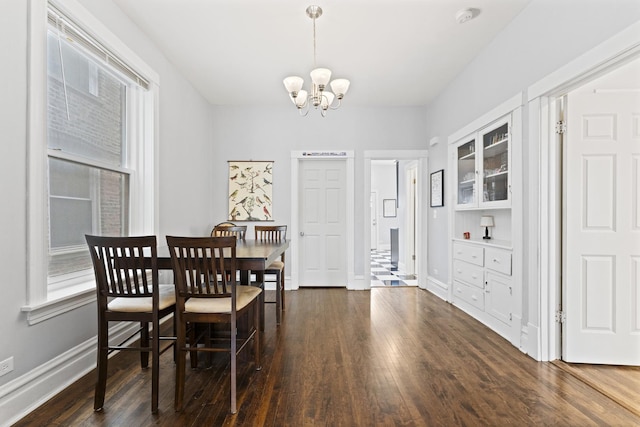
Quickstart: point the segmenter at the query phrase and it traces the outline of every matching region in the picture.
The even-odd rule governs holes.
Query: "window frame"
[[[61,280],[49,281],[47,268],[48,244],[48,187],[47,164],[50,154],[47,144],[47,61],[46,57],[48,20],[47,13],[50,5],[72,19],[76,24],[148,82],[148,90],[139,89],[128,91],[131,95],[130,103],[136,107],[127,109],[128,167],[130,173],[129,212],[130,235],[157,234],[157,171],[159,75],[75,0],[29,0],[28,98],[27,153],[27,262],[26,266],[27,288],[25,305],[21,309],[27,316],[28,323],[32,325],[95,301],[95,284],[93,274],[71,274]]]

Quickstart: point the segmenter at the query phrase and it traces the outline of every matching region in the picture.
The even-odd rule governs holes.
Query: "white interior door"
[[[378,242],[378,213],[377,209],[378,205],[378,196],[376,191],[372,191],[370,197],[370,207],[371,229],[371,236],[370,240],[371,244],[371,249],[376,251]]]
[[[570,362],[634,365],[640,364],[640,106],[640,92],[607,91],[603,93],[579,90],[569,94],[567,106],[567,131],[565,141],[564,191],[565,195],[564,224],[563,307],[566,317],[563,327],[563,359]]]
[[[347,273],[346,202],[346,160],[325,160],[309,159],[300,162],[300,175],[301,179],[300,188],[301,196],[299,213],[301,256],[299,286],[345,287],[347,283]]]

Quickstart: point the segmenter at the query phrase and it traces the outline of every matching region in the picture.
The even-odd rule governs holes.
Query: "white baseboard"
[[[93,337],[16,379],[6,384],[0,388],[0,427],[8,427],[22,418],[95,368],[96,362],[97,337]],[[136,331],[138,325],[127,323],[119,323],[111,327],[109,335],[112,342],[122,342]]]
[[[446,301],[448,301],[449,287],[446,283],[440,281],[432,276],[428,276],[427,281],[426,290]]]
[[[533,324],[528,323],[527,328],[527,340],[526,353],[533,358],[538,361],[543,361],[540,349],[538,343],[539,332],[539,327]]]
[[[350,283],[347,287],[348,290],[367,290],[370,288],[365,287],[365,280],[363,275],[358,275],[354,277],[353,283]]]
[[[528,350],[529,344],[528,342],[529,338],[529,334],[527,325],[522,325],[522,327],[520,333],[520,350],[526,354],[528,354]]]

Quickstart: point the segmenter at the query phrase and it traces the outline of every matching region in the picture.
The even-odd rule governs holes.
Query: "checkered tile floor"
[[[371,287],[394,286],[417,286],[417,277],[414,275],[407,275],[398,270],[397,266],[392,265],[390,261],[390,252],[387,250],[371,250]]]

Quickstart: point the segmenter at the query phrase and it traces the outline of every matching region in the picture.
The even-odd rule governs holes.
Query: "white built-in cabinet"
[[[453,163],[456,186],[456,198],[455,203],[456,209],[466,209],[508,207],[511,202],[510,155],[511,151],[510,116],[507,116],[457,142],[454,149],[455,159]]]
[[[514,233],[513,179],[517,176],[521,182],[522,171],[513,162],[514,146],[520,148],[521,138],[521,111],[516,97],[506,104],[482,117],[449,137],[450,204],[451,258],[449,297],[452,303],[516,345],[519,345],[522,319],[522,284],[514,276],[514,253],[520,248],[515,248],[513,243]],[[484,229],[480,224],[482,216],[493,216],[495,226],[490,229],[491,239],[483,239]]]
[[[512,253],[510,249],[489,244],[462,240],[453,240],[453,302],[465,311],[477,318],[503,336],[509,338],[513,317],[513,285],[511,276],[512,268]]]

